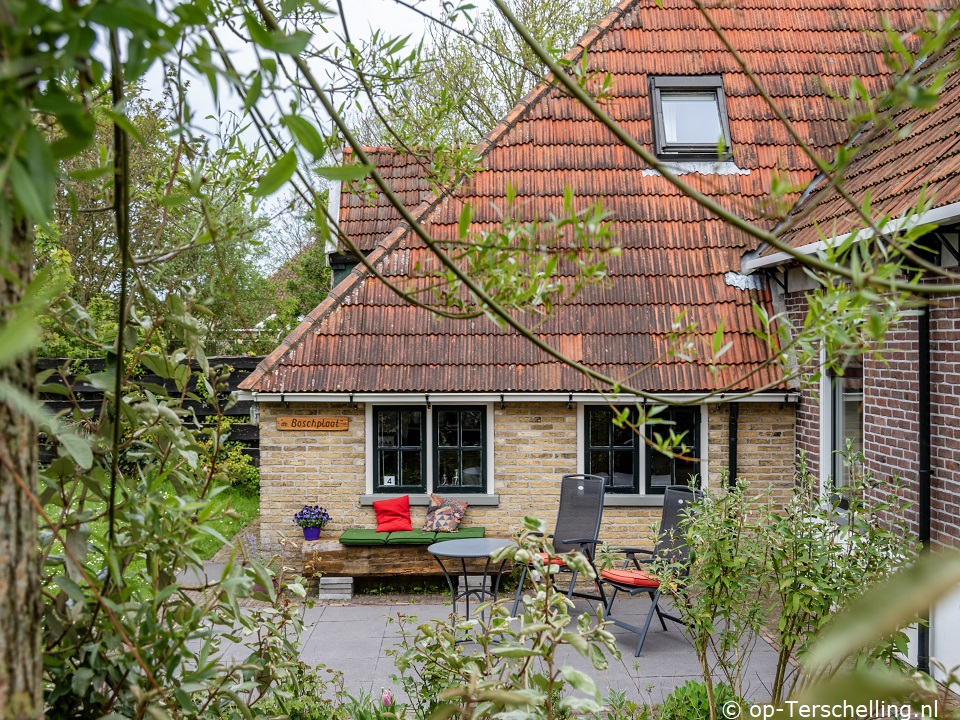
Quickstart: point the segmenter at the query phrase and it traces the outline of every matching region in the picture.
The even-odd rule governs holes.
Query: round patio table
[[[453,601],[453,613],[457,615],[457,603],[462,598],[465,603],[465,618],[470,620],[470,596],[474,595],[481,604],[487,597],[491,597],[495,602],[498,598],[500,581],[506,560],[501,561],[491,573],[492,553],[503,548],[517,545],[514,541],[502,538],[466,538],[438,542],[428,546],[427,551],[434,556],[441,568],[450,588]],[[467,560],[486,558],[480,588],[469,588],[468,583]],[[459,573],[463,580],[463,592],[458,592],[454,580],[457,575],[456,560],[460,561]],[[444,563],[444,559],[454,561],[452,571]],[[487,590],[487,579],[491,579],[490,590]]]

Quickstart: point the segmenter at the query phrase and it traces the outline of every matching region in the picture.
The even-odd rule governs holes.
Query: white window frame
[[[486,491],[482,493],[468,493],[480,497],[490,496],[496,494],[494,441],[495,433],[493,403],[485,402],[472,403],[461,400],[445,402],[415,403],[400,400],[393,402],[365,403],[364,413],[365,431],[365,494],[374,495],[374,459],[375,447],[374,407],[402,406],[409,407],[422,405],[426,412],[426,491],[424,495],[428,497],[435,491],[433,481],[434,464],[433,459],[434,452],[433,441],[433,407],[447,405],[460,407],[465,406],[483,407],[486,414],[486,460],[487,474]],[[410,493],[398,488],[397,494],[421,495],[417,492]],[[456,489],[446,488],[447,493],[458,494]],[[382,492],[377,495],[390,496]]]

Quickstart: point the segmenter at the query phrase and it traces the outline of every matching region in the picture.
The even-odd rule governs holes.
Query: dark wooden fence
[[[242,421],[232,423],[230,440],[243,444],[243,452],[252,458],[254,465],[259,466],[259,427],[249,423],[252,401],[239,401],[225,412],[225,416]],[[71,374],[65,380],[55,372],[45,383],[51,384],[70,385],[81,409],[99,413],[103,400],[103,393],[93,385],[78,380]],[[240,382],[254,370],[263,357],[209,357],[210,366],[226,366],[234,368],[228,379],[229,391],[235,393]],[[55,413],[72,410],[74,404],[65,396],[53,393],[41,394],[41,399],[49,410]],[[173,379],[165,379],[151,373],[145,372],[135,376],[137,381],[164,386],[171,395],[178,395],[179,391]],[[207,403],[186,398],[184,408],[192,409],[201,423],[216,413]],[[102,372],[105,367],[105,359],[87,359],[80,361],[72,361],[72,367],[82,367],[82,374]],[[63,367],[69,361],[57,358],[39,358],[36,365],[38,372]],[[50,462],[55,456],[55,450],[41,442],[40,449],[40,459],[42,463]],[[191,379],[187,387],[190,392],[196,392],[195,376],[191,374]],[[198,367],[195,362],[190,368],[195,371]],[[227,398],[224,392],[222,400]]]

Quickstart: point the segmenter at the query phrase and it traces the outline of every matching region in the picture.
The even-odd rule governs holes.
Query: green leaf
[[[716,331],[713,336],[713,352],[714,356],[717,356],[723,346],[724,328],[724,321],[722,317]]]
[[[253,194],[256,197],[265,197],[271,195],[279,190],[283,185],[289,181],[297,167],[297,159],[293,151],[288,151],[276,161],[272,167],[264,174]]]
[[[953,590],[960,581],[960,552],[930,552],[910,567],[897,573],[890,579],[858,599],[832,621],[822,633],[807,658],[806,666],[814,672],[830,667],[839,660],[877,642],[884,637],[908,625],[938,600]]]
[[[246,113],[250,111],[259,99],[262,93],[262,73],[258,71],[254,73],[250,84],[246,91],[246,95],[244,99],[244,112]]]
[[[168,378],[171,376],[172,368],[166,356],[155,353],[145,353],[141,355],[141,362],[153,373],[162,378]]]
[[[20,356],[28,352],[34,347],[39,332],[32,313],[21,310],[14,315],[11,321],[0,329],[0,367],[8,365]]]
[[[49,217],[49,205],[45,204],[32,176],[23,165],[19,159],[14,159],[10,167],[10,183],[15,199],[24,213],[37,224],[45,225]]]
[[[67,594],[69,598],[80,604],[85,602],[84,594],[79,585],[68,577],[63,575],[59,575],[53,579],[55,584],[63,590]]]
[[[561,666],[560,671],[563,676],[573,687],[581,692],[593,696],[599,703],[600,697],[599,689],[596,684],[590,676],[570,666]]]
[[[458,228],[458,237],[461,239],[465,239],[468,234],[473,215],[472,206],[470,203],[465,203],[459,217]]]
[[[302,147],[310,153],[316,160],[320,160],[326,153],[326,146],[318,130],[314,127],[312,123],[302,117],[294,115],[285,115],[281,122],[288,127],[292,134]]]
[[[507,658],[520,658],[538,656],[542,654],[538,651],[533,649],[522,647],[506,647],[502,646],[493,649],[491,653],[497,656]]]
[[[374,168],[368,165],[352,164],[350,165],[320,167],[316,168],[315,172],[322,177],[329,180],[350,181],[359,179],[368,175]]]
[[[55,434],[62,450],[82,469],[87,470],[91,468],[93,464],[93,454],[88,441],[80,437],[64,426],[59,425]]]
[[[71,682],[71,688],[76,695],[80,696],[84,696],[92,681],[94,676],[93,670],[85,667],[80,667],[73,675]]]

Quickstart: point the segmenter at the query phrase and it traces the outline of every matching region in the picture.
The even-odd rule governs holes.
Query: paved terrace
[[[411,596],[395,597],[358,596],[352,601],[318,601],[314,607],[305,610],[301,657],[309,665],[322,665],[343,672],[347,692],[355,694],[361,691],[379,693],[381,688],[391,687],[400,701],[407,700],[401,689],[389,680],[396,672],[393,660],[385,651],[399,647],[399,627],[387,619],[399,615],[416,616],[418,623],[438,619],[448,619],[451,611],[449,600],[437,595]],[[679,625],[668,621],[665,633],[654,618],[640,657],[634,657],[638,635],[613,625],[607,627],[617,639],[622,659],[609,658],[610,664],[606,671],[596,671],[589,662],[568,646],[561,647],[558,654],[559,665],[567,664],[591,674],[605,695],[611,690],[626,692],[629,699],[659,703],[677,686],[700,677],[700,669],[693,648]],[[755,701],[768,700],[777,654],[764,640],[758,639],[745,678],[745,697]],[[633,598],[620,594],[615,605],[619,617],[634,625],[641,625],[651,604],[645,595]],[[571,627],[575,626],[577,614],[584,611],[595,615],[595,602],[578,599]],[[222,563],[206,563],[207,578],[219,577],[223,570]],[[201,579],[185,574],[181,579],[189,582]],[[230,655],[233,646],[227,646],[225,652]],[[244,605],[259,604],[244,600]]]

